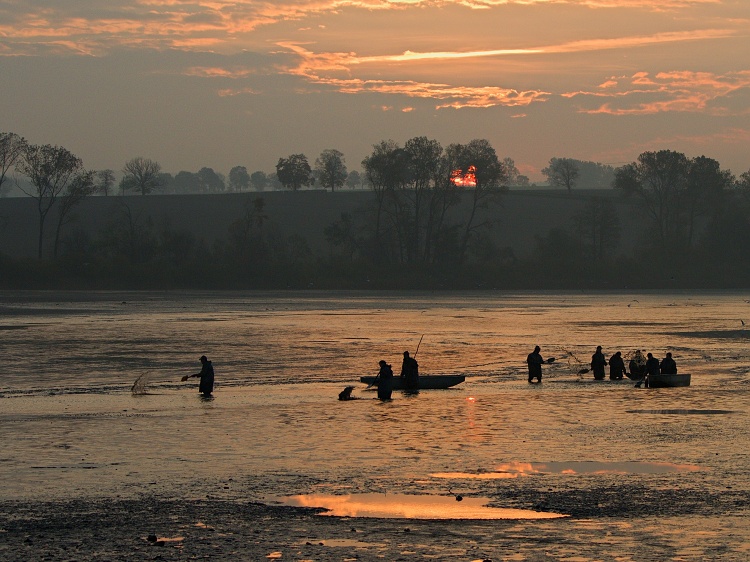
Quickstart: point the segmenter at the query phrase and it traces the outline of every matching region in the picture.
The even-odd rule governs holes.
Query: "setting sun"
[[[455,170],[451,173],[451,182],[458,187],[476,187],[476,166],[470,165],[465,173],[461,169]]]

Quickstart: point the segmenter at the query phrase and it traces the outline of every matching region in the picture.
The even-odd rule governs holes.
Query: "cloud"
[[[700,112],[716,115],[743,115],[747,113],[747,106],[743,103],[732,104],[732,99],[737,93],[750,92],[750,70],[722,73],[683,71],[659,72],[653,75],[647,72],[638,72],[628,78],[614,77],[602,84],[599,91],[581,91],[565,93],[564,97],[601,98],[611,98],[612,100],[592,108],[579,108],[580,113],[619,115],[644,115],[669,112]]]
[[[237,79],[244,78],[255,73],[252,69],[243,68],[235,69],[230,69],[222,67],[200,67],[196,66],[185,69],[182,73],[187,76],[203,77],[208,78],[224,78]]]
[[[248,87],[244,88],[235,88],[233,89],[229,88],[221,89],[217,92],[220,97],[229,97],[243,95],[257,95],[260,93],[253,88]]]
[[[281,0],[261,2],[248,0],[113,0],[106,2],[95,0],[68,0],[57,2],[18,0],[4,0],[0,5],[0,35],[4,42],[4,50],[16,54],[34,54],[43,50],[43,46],[51,44],[67,45],[73,53],[105,53],[122,46],[133,47],[199,49],[209,46],[223,52],[236,52],[257,40],[253,34],[261,28],[280,26],[287,22],[303,22],[295,27],[298,33],[316,29],[323,33],[329,26],[321,18],[337,20],[345,13],[358,15],[346,21],[357,21],[364,34],[367,30],[366,15],[373,12],[417,10],[434,13],[447,8],[490,11],[495,14],[512,6],[562,6],[574,9],[640,10],[645,12],[670,10],[687,11],[696,6],[720,5],[719,0],[662,0],[656,3],[649,0]],[[605,44],[607,40],[595,40],[569,44],[572,49],[587,48],[586,42]],[[443,53],[444,57],[477,56],[463,53]],[[431,56],[430,53],[403,53],[405,57]]]

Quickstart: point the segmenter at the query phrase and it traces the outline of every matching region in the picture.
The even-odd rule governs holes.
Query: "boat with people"
[[[447,374],[441,375],[420,375],[418,379],[419,383],[418,390],[446,389],[457,385],[465,381],[465,375],[451,375]],[[391,380],[393,390],[404,390],[404,380],[398,376],[394,376]],[[377,386],[377,376],[361,376],[360,381],[374,387]]]

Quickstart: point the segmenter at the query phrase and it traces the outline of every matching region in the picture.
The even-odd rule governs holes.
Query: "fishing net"
[[[150,378],[150,373],[147,372],[140,375],[135,381],[131,389],[132,395],[141,395],[146,394],[146,388]]]
[[[581,360],[573,351],[566,349],[562,348],[566,355],[566,361],[571,374],[576,374],[579,378],[583,378],[583,375],[589,372],[588,363]]]

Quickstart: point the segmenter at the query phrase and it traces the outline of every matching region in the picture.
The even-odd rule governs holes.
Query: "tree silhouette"
[[[203,167],[198,171],[197,175],[201,185],[201,191],[209,193],[219,193],[225,191],[225,185],[223,177],[218,174],[211,168],[207,167]]]
[[[229,190],[239,192],[245,191],[249,188],[250,182],[250,176],[247,170],[244,166],[234,166],[229,173]]]
[[[73,184],[78,181],[80,176],[85,173],[81,159],[77,157],[63,147],[48,145],[26,145],[24,150],[18,161],[17,166],[20,173],[27,177],[33,187],[33,191],[27,191],[19,185],[20,189],[36,200],[39,217],[38,242],[38,259],[42,259],[45,220],[49,212],[55,204],[59,196]]]
[[[319,181],[324,188],[330,188],[332,192],[338,187],[339,189],[344,183],[347,178],[347,170],[342,153],[334,149],[325,149],[316,160],[315,165],[315,170],[317,173]]]
[[[303,154],[293,154],[286,158],[280,158],[276,166],[277,175],[278,179],[284,187],[290,188],[294,191],[298,191],[301,187],[312,185],[314,181],[312,174],[312,170],[305,155]]]
[[[92,171],[81,171],[68,184],[59,199],[59,203],[57,213],[58,216],[53,247],[53,256],[57,259],[61,232],[64,226],[73,220],[72,209],[87,197],[91,195],[96,191],[97,187],[94,182],[94,177],[95,173]]]
[[[385,244],[384,218],[388,196],[392,198],[395,190],[408,182],[408,154],[398,144],[391,140],[386,140],[374,145],[372,153],[363,159],[362,164],[368,183],[376,196],[375,224],[374,233],[376,259],[380,261],[386,258]]]
[[[121,184],[123,191],[126,189],[133,189],[145,195],[160,187],[159,176],[161,167],[159,163],[150,159],[140,157],[136,157],[127,162],[123,169],[125,175]]]
[[[466,171],[473,167],[475,171],[475,186],[471,192],[472,196],[469,216],[464,225],[459,251],[459,262],[464,263],[469,242],[478,229],[489,226],[491,221],[479,219],[479,210],[487,208],[490,204],[498,200],[503,191],[507,190],[507,173],[503,164],[498,158],[495,150],[486,139],[474,139],[466,145],[455,144],[449,147],[450,151],[455,154],[455,158],[460,170]]]
[[[600,261],[604,260],[608,252],[616,249],[620,242],[621,227],[620,220],[611,200],[595,196],[583,209],[572,217],[576,232],[580,236],[583,248],[588,253],[587,257]]]
[[[261,171],[256,171],[251,174],[250,179],[250,183],[255,191],[263,191],[269,182],[268,176],[265,172]]]
[[[115,181],[114,171],[110,169],[103,170],[95,171],[95,181],[96,179],[95,191],[107,196],[109,195]]]
[[[28,144],[24,138],[12,132],[0,132],[0,193],[3,193],[3,185],[6,180],[6,175],[9,170],[22,156]]]
[[[542,168],[542,173],[547,177],[550,184],[555,187],[565,187],[569,194],[575,185],[577,179],[579,175],[579,168],[577,164],[573,159],[567,158],[551,158],[548,167]]]
[[[347,187],[352,189],[356,189],[362,186],[363,182],[363,178],[359,171],[353,170],[348,173],[347,178],[345,183]]]

